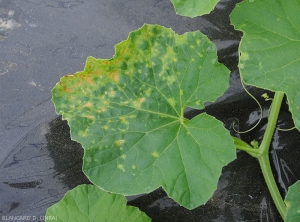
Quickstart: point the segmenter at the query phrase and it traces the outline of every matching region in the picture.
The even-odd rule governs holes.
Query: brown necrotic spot
[[[119,146],[123,144],[125,141],[126,140],[118,140],[114,143]]]
[[[92,86],[94,85],[94,81],[93,83],[92,78],[91,76],[87,76],[86,78],[86,82]]]
[[[63,92],[69,92],[70,93],[74,91],[66,86],[63,87]]]
[[[86,118],[91,119],[95,119],[95,117],[91,115],[87,115],[89,116],[85,116]]]
[[[92,107],[92,103],[91,102],[87,102],[83,107],[91,108]]]
[[[109,74],[108,72],[108,76],[112,81],[117,82],[119,81],[118,74],[116,72],[118,71],[115,70],[111,71]]]

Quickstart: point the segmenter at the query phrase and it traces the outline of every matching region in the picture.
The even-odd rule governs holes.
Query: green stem
[[[284,219],[286,214],[286,206],[282,198],[278,188],[271,169],[269,158],[269,150],[273,136],[275,130],[282,101],[284,96],[284,92],[275,92],[274,98],[272,101],[267,127],[261,144],[257,150],[245,142],[235,137],[232,137],[234,141],[236,148],[245,151],[252,156],[258,159],[264,178],[270,192],[272,198],[282,218]]]
[[[260,156],[260,152],[259,150],[254,148],[247,143],[240,139],[236,137],[232,136],[232,137],[234,141],[235,147],[238,149],[246,152],[250,155],[254,157],[258,158],[259,154]]]
[[[281,196],[274,178],[272,172],[269,159],[269,150],[275,129],[282,101],[284,94],[283,92],[275,92],[274,98],[272,102],[270,114],[269,114],[267,127],[261,144],[259,148],[261,155],[258,156],[259,163],[265,180],[274,202],[282,218],[284,219],[286,214],[286,206]]]

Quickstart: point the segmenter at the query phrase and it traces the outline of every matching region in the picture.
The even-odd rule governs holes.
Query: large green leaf
[[[243,80],[248,84],[274,91],[282,91],[286,93],[295,125],[300,131],[300,1],[296,0],[250,0],[239,3],[231,14],[231,20],[236,29],[243,31],[244,35],[242,38],[239,49],[240,53],[239,69]]]
[[[193,17],[200,16],[205,14],[209,14],[214,8],[219,1],[220,0],[171,0],[177,14],[184,16]]]
[[[114,194],[110,194],[104,191],[93,185],[80,185],[75,188],[67,192],[62,200],[48,208],[46,215],[46,221],[71,222],[93,222],[91,221],[100,222],[117,222],[121,221],[128,222],[141,222],[152,221],[145,213],[141,212],[138,208],[130,206],[126,206],[127,201],[125,197],[121,195]]]
[[[179,36],[169,29],[156,25],[144,25],[141,29],[132,32],[126,40],[116,46],[116,55],[111,59],[105,60],[88,57],[84,71],[71,75],[64,76],[53,90],[53,101],[56,107],[56,112],[63,115],[70,125],[72,139],[80,142],[85,149],[83,171],[92,182],[107,191],[128,195],[149,192],[161,186],[165,189],[169,196],[187,208],[194,208],[206,202],[212,195],[217,186],[222,167],[236,158],[233,141],[221,122],[206,114],[199,115],[190,121],[184,118],[184,110],[186,106],[202,109],[205,101],[213,101],[225,91],[228,86],[229,72],[226,67],[217,62],[216,47],[208,38],[199,32],[192,32]]]
[[[300,181],[297,181],[296,183],[289,187],[288,192],[285,198],[285,202],[287,207],[287,210],[285,218],[285,222],[299,222],[300,220]]]

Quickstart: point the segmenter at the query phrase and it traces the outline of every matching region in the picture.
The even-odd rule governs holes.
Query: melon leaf
[[[236,158],[236,152],[233,140],[228,132],[220,121],[204,113],[190,120],[184,118],[184,111],[187,106],[200,109],[204,108],[204,102],[216,100],[227,89],[229,80],[229,70],[217,61],[216,46],[205,36],[199,32],[191,32],[179,36],[169,29],[156,25],[144,25],[143,27],[131,33],[127,39],[116,46],[116,53],[114,57],[108,60],[89,57],[84,70],[73,75],[64,76],[52,91],[56,112],[62,115],[68,122],[70,126],[72,139],[81,143],[84,149],[84,161],[83,170],[92,183],[107,191],[127,195],[133,195],[143,193],[148,193],[162,186],[169,196],[185,207],[191,209],[205,203],[214,193],[223,167]]]

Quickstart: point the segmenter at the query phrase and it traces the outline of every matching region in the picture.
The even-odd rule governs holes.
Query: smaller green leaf
[[[285,201],[287,208],[287,210],[285,218],[285,222],[299,222],[300,220],[300,180],[289,187],[288,192],[286,196]]]
[[[56,221],[69,222],[79,221],[82,222],[88,221],[89,222],[93,221],[102,222],[112,222],[125,221],[129,222],[148,221],[152,220],[144,213],[138,210],[138,208],[130,206],[126,206],[126,199],[124,196],[115,194],[110,194],[104,191],[93,185],[80,185],[75,188],[67,192],[62,200],[48,208],[46,213],[46,221],[48,221],[55,217]]]
[[[171,0],[177,14],[184,16],[192,17],[201,16],[205,14],[209,14],[214,8],[218,2],[220,0]]]
[[[300,83],[299,78],[300,60],[299,56],[300,42],[300,0],[250,0],[238,3],[230,16],[232,24],[234,25],[235,29],[243,32],[243,36],[239,48],[240,55],[239,62],[239,70],[242,78],[245,83],[261,88],[273,91],[281,91],[285,93],[289,104],[289,108],[296,128],[300,131]]]

